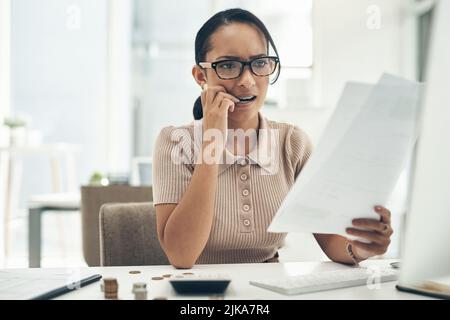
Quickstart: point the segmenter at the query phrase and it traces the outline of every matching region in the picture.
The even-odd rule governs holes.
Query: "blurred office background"
[[[266,23],[279,49],[283,66],[281,78],[269,91],[262,113],[271,119],[293,123],[301,127],[317,142],[347,81],[375,82],[384,71],[412,79],[423,80],[429,30],[433,13],[433,1],[405,0],[198,0],[180,1],[132,0],[0,0],[0,256],[1,267],[23,267],[29,264],[28,226],[29,208],[41,201],[55,201],[69,208],[78,201],[80,186],[92,183],[103,185],[120,184],[151,185],[151,158],[155,139],[161,127],[192,122],[192,104],[199,94],[199,89],[192,78],[191,69],[194,63],[194,41],[197,30],[212,14],[224,8],[239,7],[251,10]],[[42,215],[42,266],[84,266],[80,211],[72,211],[56,210]],[[281,254],[282,260],[312,260],[324,258],[311,235],[291,234]],[[408,182],[408,170],[404,170],[390,203],[397,231],[387,257],[397,257],[400,249],[401,223],[404,217]]]

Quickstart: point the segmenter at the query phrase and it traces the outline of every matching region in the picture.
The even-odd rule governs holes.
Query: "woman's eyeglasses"
[[[255,58],[249,61],[244,61],[232,59],[226,60],[222,60],[214,62],[200,62],[199,65],[203,68],[210,68],[214,70],[219,78],[225,80],[235,79],[241,76],[243,72],[245,66],[248,65],[251,71],[254,75],[262,77],[264,76],[268,76],[274,73],[279,63],[279,58],[274,56],[264,56]]]

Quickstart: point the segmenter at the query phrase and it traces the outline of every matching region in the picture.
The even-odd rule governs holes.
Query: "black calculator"
[[[200,278],[184,278],[182,279],[171,279],[170,282],[175,291],[180,294],[222,294],[225,292],[231,281],[230,279],[220,279],[208,278],[204,279]]]

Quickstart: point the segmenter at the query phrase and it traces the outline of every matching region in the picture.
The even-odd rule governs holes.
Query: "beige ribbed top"
[[[294,125],[268,120],[259,113],[260,129],[257,141],[257,148],[244,157],[234,156],[226,149],[224,151],[225,163],[219,165],[218,185],[216,190],[213,223],[208,241],[196,264],[220,263],[249,263],[264,262],[274,258],[279,248],[283,245],[286,233],[268,233],[267,229],[281,204],[311,153],[312,145],[309,138],[304,131]],[[196,157],[195,150],[201,148],[201,134],[202,120],[197,120],[187,125],[178,127],[171,126],[163,128],[157,139],[153,156],[153,200],[155,205],[173,203],[178,203],[188,186],[194,170]],[[195,219],[195,212],[191,212],[193,219]]]

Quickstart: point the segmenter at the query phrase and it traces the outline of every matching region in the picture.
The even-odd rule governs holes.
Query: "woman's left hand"
[[[358,259],[363,260],[376,255],[384,254],[387,250],[391,241],[390,238],[393,234],[393,230],[391,226],[391,212],[387,209],[381,206],[375,206],[374,211],[381,216],[379,220],[363,218],[359,219],[355,219],[352,221],[354,228],[347,228],[346,231],[349,235],[355,236],[367,240],[369,243],[362,242],[357,240],[350,241],[352,245],[353,252]],[[367,229],[365,230],[358,230],[360,229]]]

